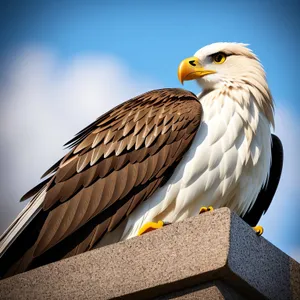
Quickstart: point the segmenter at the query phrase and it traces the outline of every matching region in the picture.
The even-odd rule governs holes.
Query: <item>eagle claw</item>
[[[261,236],[263,234],[264,230],[262,226],[258,225],[254,227],[252,227],[254,231],[255,231],[258,236]]]
[[[214,210],[212,206],[206,207],[204,206],[200,208],[199,213],[200,214],[201,214],[208,211],[213,211]]]
[[[145,233],[161,228],[164,226],[170,224],[168,223],[160,220],[157,222],[149,222],[145,224],[140,228],[138,232],[138,236],[139,236]]]

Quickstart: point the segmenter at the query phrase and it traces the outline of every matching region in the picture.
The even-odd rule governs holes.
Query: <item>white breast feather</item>
[[[204,114],[202,124],[196,135],[191,147],[184,157],[167,184],[159,190],[149,199],[140,205],[129,217],[123,226],[120,235],[122,240],[135,236],[142,225],[148,222],[161,220],[173,223],[194,215],[198,214],[200,207],[211,205],[215,208],[226,206],[242,216],[252,207],[261,188],[267,180],[271,161],[271,138],[270,125],[267,119],[259,110],[249,91],[240,89],[238,94],[225,95],[217,91],[213,91],[201,98]],[[238,97],[242,97],[245,101],[236,101]],[[105,238],[101,243],[105,244]]]

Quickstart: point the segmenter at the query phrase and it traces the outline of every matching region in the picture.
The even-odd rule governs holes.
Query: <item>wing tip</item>
[[[37,185],[33,188],[31,189],[20,198],[20,202],[22,202],[39,193],[44,186],[50,181],[52,177],[50,177],[46,179]]]

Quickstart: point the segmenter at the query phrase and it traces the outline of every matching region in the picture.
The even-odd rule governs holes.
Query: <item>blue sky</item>
[[[36,91],[32,86],[30,91],[17,80],[15,74],[23,74],[25,83],[35,70],[44,74],[51,72],[51,87],[45,84],[44,93],[52,93],[57,85],[52,85],[59,78],[68,82],[67,77],[75,78],[74,71],[91,76],[91,61],[98,66],[99,72],[93,69],[98,75],[102,68],[112,73],[107,85],[111,88],[105,92],[106,98],[111,94],[115,95],[115,100],[99,99],[102,104],[98,116],[106,110],[105,101],[114,104],[128,99],[121,96],[146,91],[142,89],[180,86],[177,77],[177,66],[183,58],[193,55],[198,49],[207,44],[219,41],[231,41],[249,43],[251,48],[260,58],[266,70],[269,84],[279,112],[277,132],[286,144],[287,166],[284,173],[285,179],[269,212],[262,221],[267,230],[265,237],[289,254],[300,259],[300,242],[298,236],[300,225],[298,214],[300,207],[300,191],[296,178],[299,164],[297,148],[300,144],[295,140],[300,132],[297,119],[300,115],[300,102],[298,90],[298,71],[300,66],[299,25],[299,4],[295,1],[153,1],[0,1],[0,62],[2,67],[0,71],[0,86],[3,90],[0,94],[1,122],[2,127],[7,129],[2,135],[1,166],[2,172],[0,185],[2,198],[1,212],[8,214],[5,226],[19,209],[17,202],[20,195],[38,181],[39,175],[44,172],[38,168],[28,176],[25,169],[19,172],[16,164],[14,171],[23,175],[14,177],[14,182],[5,175],[10,167],[8,156],[20,146],[14,143],[11,136],[6,135],[12,126],[25,115],[8,109],[10,100],[20,99],[17,107],[29,106],[25,99],[34,98]],[[39,111],[39,102],[26,116],[28,138],[25,142],[40,143],[39,136],[43,130],[49,130],[46,124],[39,125],[40,131],[34,136],[30,134],[38,126],[32,121]],[[62,137],[66,140],[52,140],[57,149],[79,129],[80,121]],[[60,103],[45,95],[45,107],[56,107],[55,111],[59,111]],[[198,93],[200,89],[192,82],[188,82],[184,87]],[[26,152],[25,160],[38,159],[39,153]],[[56,158],[49,153],[49,159],[39,165],[47,168]],[[86,109],[86,115],[81,117],[86,122],[93,121]],[[23,134],[21,130],[14,129],[15,139]],[[6,208],[14,202],[15,208],[12,213]],[[130,92],[126,90],[125,83],[133,87]],[[38,69],[30,69],[37,61],[38,56]],[[64,116],[57,122],[64,126]],[[88,96],[84,105],[88,108],[89,102]],[[19,73],[15,71],[21,66],[23,71]],[[97,84],[105,89],[105,84],[98,82]],[[27,96],[22,99],[22,88]],[[106,61],[112,63],[107,65],[103,66]],[[86,63],[89,70],[82,65]],[[115,94],[119,88],[120,95]],[[23,60],[19,65],[20,56]],[[19,88],[20,94],[15,94]],[[15,193],[15,186],[19,187]]]
[[[298,10],[299,6],[296,1],[213,1],[136,1],[28,1],[19,2],[11,1],[1,1],[3,9],[0,13],[0,27],[1,52],[10,53],[11,49],[15,49],[29,43],[39,43],[54,49],[63,61],[79,53],[90,52],[98,52],[111,54],[120,58],[135,71],[147,74],[152,77],[156,78],[166,86],[179,86],[175,73],[178,63],[185,54],[190,55],[203,45],[218,41],[237,41],[251,44],[252,49],[257,53],[265,66],[273,93],[280,99],[287,98],[295,105],[299,105],[292,87],[297,85],[297,71],[300,64],[297,56],[300,50],[298,35],[299,25]]]

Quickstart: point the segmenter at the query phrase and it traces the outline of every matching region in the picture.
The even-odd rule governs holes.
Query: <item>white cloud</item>
[[[74,58],[66,63],[60,61],[51,51],[41,48],[28,48],[20,52],[15,61],[9,64],[7,68],[3,73],[0,92],[0,183],[0,209],[1,213],[0,232],[4,231],[9,224],[25,204],[19,202],[20,196],[39,182],[39,177],[65,153],[62,149],[62,145],[73,137],[80,130],[111,108],[124,101],[145,91],[160,87],[151,80],[130,71],[125,64],[115,57],[103,56],[99,54],[79,56]]]
[[[290,189],[294,189],[294,188],[300,189],[300,187],[298,188],[299,180],[300,160],[299,160],[300,138],[299,140],[300,133],[300,129],[299,116],[294,116],[293,112],[282,106],[279,106],[276,111],[276,133],[281,139],[284,147],[284,151],[285,157],[283,174],[285,179],[285,188]]]
[[[266,214],[262,218],[260,222],[263,226],[265,230],[264,237],[291,256],[297,259],[294,255],[295,255],[294,247],[300,247],[300,240],[299,235],[300,225],[300,221],[298,213],[300,210],[300,194],[299,177],[300,163],[299,156],[300,142],[299,138],[300,134],[300,126],[297,118],[292,111],[289,111],[285,106],[278,106],[276,110],[275,125],[276,123],[276,135],[279,136],[282,142],[284,150],[284,163],[282,175],[279,186],[271,205]]]

